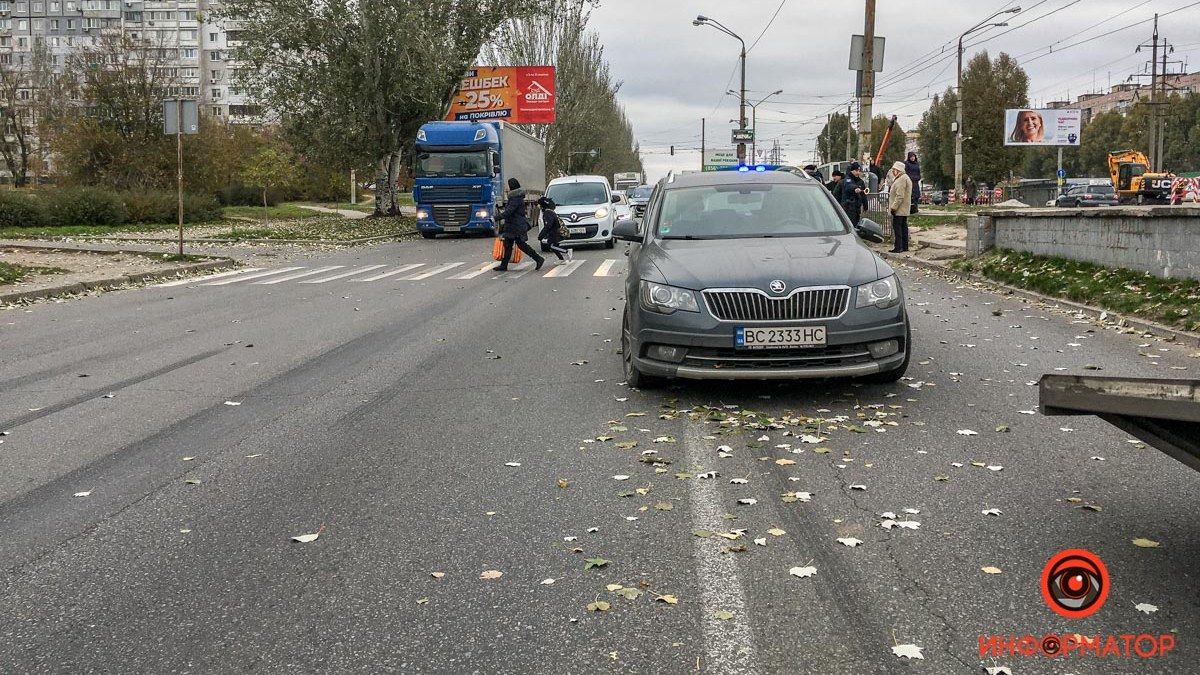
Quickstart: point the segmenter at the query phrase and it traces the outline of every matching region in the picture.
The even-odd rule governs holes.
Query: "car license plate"
[[[586,227],[570,227],[568,229],[570,234],[574,235],[577,234],[586,234]]]
[[[826,342],[826,326],[795,327],[789,328],[759,328],[738,326],[735,333],[735,344],[736,348],[757,349],[806,347],[824,346]]]

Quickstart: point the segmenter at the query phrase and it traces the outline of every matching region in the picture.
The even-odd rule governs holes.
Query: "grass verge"
[[[0,262],[0,285],[10,284],[15,283],[34,275],[51,274],[63,273],[68,271],[60,268],[51,267],[29,266]]]
[[[272,223],[270,227],[245,227],[235,226],[227,232],[212,235],[212,238],[245,240],[252,239],[306,240],[316,240],[338,242],[370,237],[390,235],[405,235],[415,232],[415,219],[405,216],[390,218],[349,220],[338,216],[325,216]]]
[[[25,227],[10,227],[0,228],[0,239],[42,239],[58,237],[98,236],[129,233],[154,232],[172,228],[172,224],[124,224],[113,226],[83,226]],[[190,228],[208,226],[213,223],[186,223],[185,231]]]
[[[929,229],[940,226],[956,226],[965,228],[967,223],[968,214],[963,214],[948,216],[930,215],[919,213],[914,215],[909,215],[908,222],[910,229]]]
[[[1151,274],[1125,269],[1113,269],[1089,263],[1012,251],[997,250],[980,257],[960,260],[950,264],[957,269],[981,274],[990,279],[1023,289],[1095,306],[1190,331],[1200,331],[1200,280],[1186,279],[1162,279]]]
[[[285,203],[270,207],[252,206],[232,206],[224,207],[223,212],[226,218],[245,218],[257,220],[304,219],[322,217],[321,213],[306,209],[291,203]]]

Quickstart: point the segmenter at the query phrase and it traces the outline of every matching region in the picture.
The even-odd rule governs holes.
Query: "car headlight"
[[[424,209],[416,209],[416,218],[419,220],[425,220],[429,218],[429,214],[428,210]]]
[[[641,287],[644,306],[653,311],[668,314],[678,310],[693,312],[699,312],[699,308],[695,293],[691,290],[650,282],[643,281]]]
[[[609,211],[607,207],[598,208],[594,214],[594,218],[603,218],[607,216]]]
[[[880,308],[886,308],[896,304],[899,300],[899,285],[894,275],[866,284],[856,287],[856,297],[855,308],[863,308],[873,305]]]

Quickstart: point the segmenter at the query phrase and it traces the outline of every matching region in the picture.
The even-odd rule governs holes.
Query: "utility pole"
[[[1159,155],[1158,135],[1159,127],[1158,66],[1158,48],[1159,44],[1158,21],[1158,13],[1154,17],[1154,24],[1152,40],[1152,54],[1151,95],[1152,115],[1149,139],[1150,151],[1150,171],[1155,172],[1159,171],[1161,164],[1161,159]]]
[[[705,156],[706,134],[706,120],[702,116],[701,123],[701,171],[703,171],[705,167]]]
[[[1021,12],[1021,6],[996,11],[992,15],[963,32],[958,39],[957,54],[956,107],[956,117],[954,126],[955,140],[954,182],[955,198],[959,199],[963,193],[963,143],[964,139],[963,124],[962,65],[964,49],[963,41],[965,37],[978,30],[991,27],[1004,27],[1009,25],[1005,22],[993,22],[991,21],[1002,14],[1012,14]]]
[[[846,120],[847,125],[846,136],[846,152],[845,156],[847,161],[853,161],[852,150],[852,134],[853,130],[851,124],[851,118],[852,108],[849,104],[847,107]]]
[[[825,157],[827,161],[833,161],[833,140],[832,136],[833,132],[832,125],[832,113],[827,116],[827,123],[826,153]]]
[[[1134,53],[1138,53],[1148,46],[1152,52],[1150,64],[1150,101],[1151,111],[1149,131],[1149,172],[1161,172],[1164,164],[1165,148],[1165,122],[1163,111],[1167,89],[1168,55],[1174,48],[1165,38],[1161,38],[1158,29],[1158,14],[1154,19],[1154,24],[1151,45],[1139,44]],[[1147,77],[1145,72],[1129,76],[1130,80]]]
[[[875,81],[874,64],[875,56],[874,52],[875,32],[876,0],[866,0],[864,36],[864,57],[861,81],[862,85],[859,98],[859,152],[869,152],[872,145],[872,109]]]

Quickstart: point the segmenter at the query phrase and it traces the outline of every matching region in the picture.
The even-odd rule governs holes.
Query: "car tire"
[[[1075,204],[1074,203],[1075,208],[1081,208],[1082,204],[1081,200],[1076,199]]]
[[[545,243],[541,243],[540,246],[540,251],[543,252],[548,252],[551,250],[550,249],[549,245]]]
[[[421,232],[421,236],[425,239],[433,239],[436,237],[436,233],[430,232]]]
[[[629,338],[628,319],[627,314],[623,319],[622,327],[621,346],[623,371],[626,383],[630,388],[641,389],[652,389],[660,382],[657,378],[643,374],[636,366],[633,359],[633,348]]]
[[[613,249],[615,246],[615,239],[610,238],[604,242],[604,247],[607,249]]]
[[[905,354],[904,359],[900,366],[894,369],[862,377],[861,381],[872,384],[891,384],[900,380],[905,374],[909,365],[912,351],[911,328],[906,325],[905,344]]]

